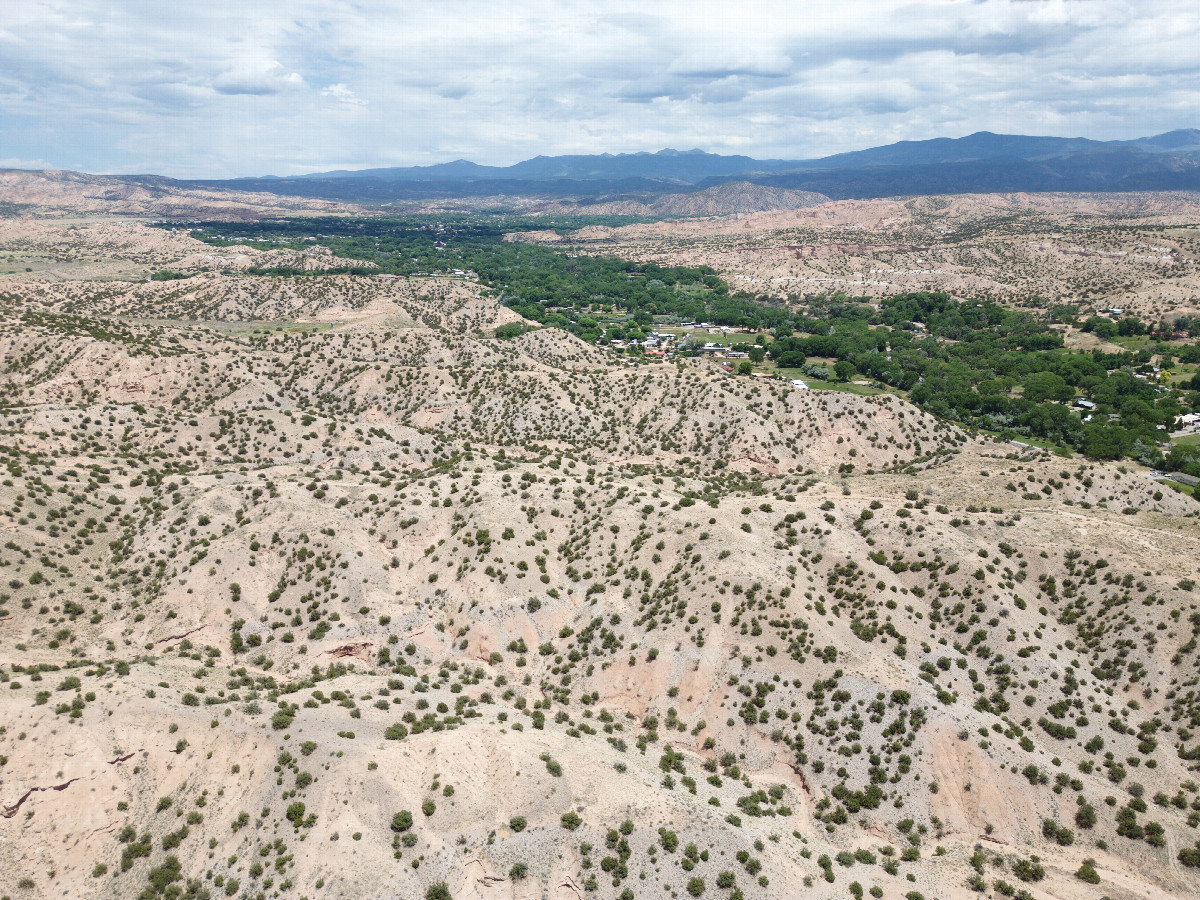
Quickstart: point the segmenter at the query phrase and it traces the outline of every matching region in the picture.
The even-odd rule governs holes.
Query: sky
[[[197,3],[127,0],[27,0],[6,3],[0,19],[0,167],[65,169],[108,174],[154,173],[186,178],[220,178],[468,160],[502,166],[541,154],[655,151],[666,147],[787,159],[810,158],[904,140],[962,136],[979,130],[1123,140],[1200,124],[1200,4],[1193,0],[806,0],[713,3],[702,0],[571,2],[267,0],[207,0]]]

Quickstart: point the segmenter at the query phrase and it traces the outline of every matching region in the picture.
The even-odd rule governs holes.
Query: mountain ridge
[[[994,191],[1118,192],[1156,190],[1200,190],[1200,129],[1188,128],[1125,141],[1000,134],[983,131],[961,137],[906,141],[814,159],[760,159],[737,155],[726,156],[695,149],[611,154],[539,156],[507,166],[485,166],[463,159],[426,166],[341,170],[306,175],[187,182],[192,185],[364,203],[383,203],[457,197],[492,197],[515,196],[612,202],[685,194],[736,181],[767,187],[818,193],[834,199],[861,199],[934,193],[984,193]]]
[[[997,192],[1041,192],[1101,193],[1143,191],[1200,191],[1200,129],[1188,128],[1125,141],[999,134],[981,131],[963,137],[908,141],[811,160],[756,159],[737,155],[725,156],[696,149],[611,154],[539,156],[503,167],[481,165],[465,159],[425,166],[340,170],[298,176],[176,180],[157,175],[103,176],[115,183],[154,189],[231,190],[313,200],[382,205],[460,198],[494,198],[501,206],[516,198],[585,203],[653,203],[655,199],[680,195],[671,206],[703,208],[705,204],[683,199],[688,195],[735,182],[765,188],[820,194],[833,200],[882,198],[926,194],[971,194]]]
[[[856,168],[867,165],[904,165],[960,162],[1011,157],[1030,160],[1057,157],[1074,153],[1136,149],[1147,153],[1200,152],[1200,129],[1188,128],[1126,141],[1099,141],[1094,139],[1002,134],[982,130],[959,138],[940,137],[916,141],[905,141],[810,159],[759,159],[743,155],[723,155],[697,149],[681,151],[672,149],[623,153],[539,155],[508,166],[488,166],[461,158],[445,163],[405,167],[377,167],[357,170],[343,169],[287,177],[283,180],[371,177],[403,180],[496,178],[542,180],[553,177],[585,180],[627,177],[655,177],[697,183],[687,177],[705,171],[704,177],[771,172]]]

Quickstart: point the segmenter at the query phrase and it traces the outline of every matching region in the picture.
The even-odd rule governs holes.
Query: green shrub
[[[1045,868],[1041,865],[1039,857],[1036,855],[1027,860],[1019,860],[1013,864],[1013,872],[1022,880],[1028,882],[1036,882],[1042,880],[1045,875]]]
[[[1099,875],[1095,868],[1095,861],[1089,858],[1084,860],[1078,871],[1074,874],[1076,878],[1089,884],[1098,884],[1101,880]]]

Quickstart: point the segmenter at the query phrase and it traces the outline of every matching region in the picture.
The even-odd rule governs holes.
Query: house
[[[809,389],[807,384],[803,380],[799,379],[791,379],[789,383],[792,387],[805,390]]]
[[[1200,477],[1176,472],[1170,475],[1171,480],[1190,486],[1195,487],[1200,486]]]
[[[1096,408],[1096,403],[1090,400],[1081,398],[1075,401],[1075,405],[1083,409],[1091,410]]]

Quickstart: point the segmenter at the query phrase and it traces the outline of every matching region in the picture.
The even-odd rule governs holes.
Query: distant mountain
[[[1134,140],[1128,144],[1152,151],[1193,151],[1200,150],[1200,129],[1181,129],[1152,137]]]
[[[483,166],[461,159],[449,163],[411,167],[381,168],[352,171],[343,170],[292,177],[287,180],[323,180],[333,178],[371,177],[385,180],[438,182],[461,180],[521,180],[542,181],[562,179],[585,180],[620,180],[632,178],[647,178],[689,184],[708,178],[756,172],[780,171],[795,168],[796,162],[783,160],[758,160],[744,156],[725,156],[697,150],[683,151],[665,149],[654,153],[540,156],[505,167]]]
[[[823,193],[833,199],[865,198],[946,193],[1028,192],[1101,192],[1171,190],[1200,190],[1200,152],[1177,153],[1151,152],[1127,145],[1027,160],[1013,155],[917,164],[900,164],[806,170],[750,177],[754,183],[793,190]],[[701,189],[720,183],[722,179],[709,179],[696,186]]]
[[[903,142],[816,159],[783,160],[666,149],[653,153],[540,156],[506,167],[485,166],[462,160],[427,166],[334,171],[303,176],[249,178],[191,184],[299,196],[373,203],[446,197],[518,195],[530,197],[643,201],[653,196],[705,189],[730,181],[825,194],[836,199],[951,192],[1200,190],[1200,129],[1184,129],[1129,141],[1097,141],[1092,139],[977,133],[962,137]]]

